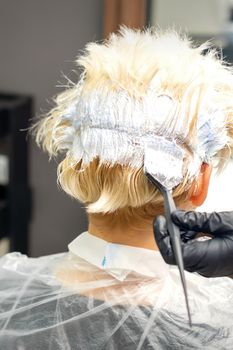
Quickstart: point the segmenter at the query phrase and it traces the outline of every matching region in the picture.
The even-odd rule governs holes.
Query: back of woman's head
[[[118,35],[112,34],[108,40],[102,43],[91,43],[87,45],[84,54],[78,58],[77,63],[83,70],[79,82],[57,96],[55,100],[56,105],[37,125],[37,141],[52,157],[60,153],[66,154],[59,166],[58,177],[63,190],[85,204],[89,213],[116,213],[123,212],[127,215],[153,215],[153,211],[162,203],[157,190],[146,180],[143,169],[144,159],[147,141],[159,144],[163,139],[169,140],[182,149],[184,153],[182,171],[182,178],[175,187],[173,192],[178,201],[184,201],[193,179],[198,175],[202,162],[213,163],[219,169],[227,162],[232,148],[233,126],[233,79],[231,69],[219,59],[218,54],[206,44],[195,48],[187,38],[179,36],[176,32],[159,33],[153,30],[139,31],[122,28]]]

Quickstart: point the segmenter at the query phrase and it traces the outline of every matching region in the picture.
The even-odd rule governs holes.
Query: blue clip
[[[102,261],[102,265],[103,267],[106,263],[106,258],[105,255]]]

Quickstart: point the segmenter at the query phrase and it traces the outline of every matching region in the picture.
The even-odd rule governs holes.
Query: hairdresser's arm
[[[206,277],[213,277],[228,276],[233,274],[233,212],[210,213],[212,214],[195,212],[191,211],[187,212],[177,210],[172,215],[172,219],[175,224],[180,227],[182,239],[182,245],[184,264],[186,270],[192,272],[197,272]],[[156,242],[166,263],[174,265],[175,261],[170,240],[167,229],[165,217],[161,216],[154,221],[154,233]],[[210,234],[212,238],[205,241],[199,241],[194,238],[199,233],[205,233]]]

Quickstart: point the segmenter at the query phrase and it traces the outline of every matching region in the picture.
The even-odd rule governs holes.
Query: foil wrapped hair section
[[[154,139],[149,141],[145,146],[145,150],[144,169],[148,172],[167,189],[171,190],[182,182],[183,176],[183,169],[185,152],[174,140],[170,141],[162,137],[155,137]]]
[[[120,164],[138,168],[144,166],[144,156],[153,168],[166,170],[167,177],[162,180],[170,188],[174,187],[182,181],[184,175],[182,171],[184,154],[182,148],[177,144],[189,142],[188,136],[193,115],[185,113],[185,101],[181,102],[177,101],[167,94],[157,95],[154,90],[149,88],[146,94],[137,98],[130,95],[126,90],[110,91],[104,88],[83,93],[80,84],[79,95],[67,109],[61,119],[70,123],[67,131],[61,140],[63,147],[76,162],[82,160],[83,167],[99,156],[101,162],[112,164]],[[196,137],[190,141],[189,148],[193,154],[193,161],[189,165],[187,171],[190,178],[198,173],[202,161],[208,162],[228,141],[224,113],[217,109],[206,109],[202,107],[199,113],[196,124]]]

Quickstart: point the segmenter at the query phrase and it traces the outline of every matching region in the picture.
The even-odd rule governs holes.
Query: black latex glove
[[[182,247],[184,263],[184,268],[190,272],[197,272],[206,277],[221,277],[233,274],[233,212],[208,213],[188,212],[178,210],[171,214],[173,222],[180,228],[182,241]],[[168,232],[165,218],[163,216],[159,216],[154,223],[154,233],[156,242],[161,253],[166,263],[172,265],[176,264]],[[194,238],[199,233],[210,233],[213,238],[205,241],[198,241]]]

